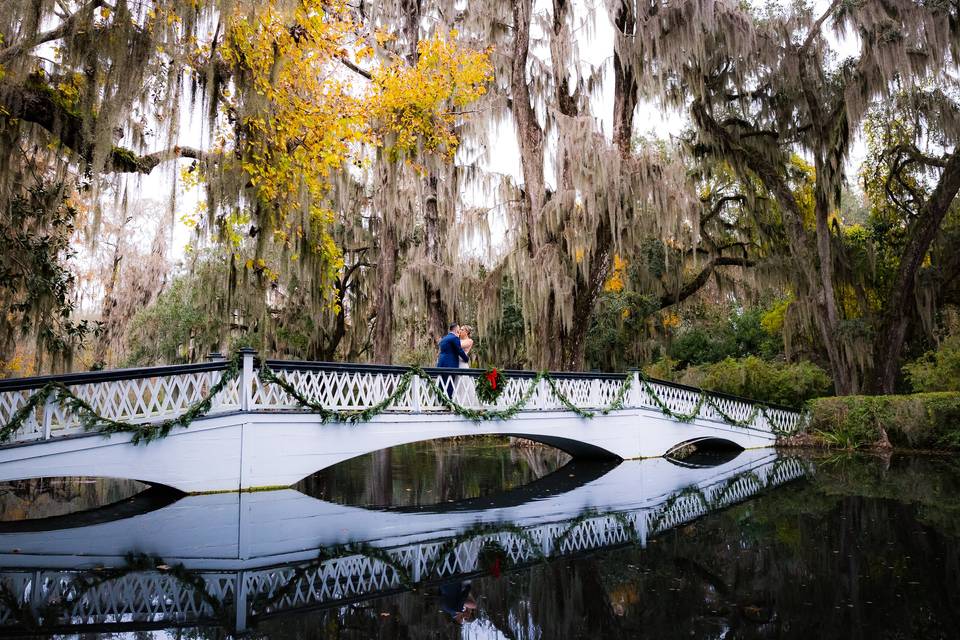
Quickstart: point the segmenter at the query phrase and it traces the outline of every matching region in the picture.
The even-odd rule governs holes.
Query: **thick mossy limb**
[[[885,430],[891,444],[896,447],[916,449],[960,450],[960,392],[935,392],[908,395],[829,397],[812,400],[809,404],[811,417],[809,431],[828,445],[852,449],[877,444],[882,440],[881,429]]]

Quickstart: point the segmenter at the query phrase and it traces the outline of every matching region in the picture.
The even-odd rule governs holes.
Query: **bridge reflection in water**
[[[265,618],[288,612],[334,607],[417,588],[454,582],[487,573],[517,570],[540,562],[626,545],[645,546],[649,538],[806,474],[806,462],[768,450],[755,450],[711,468],[682,467],[663,459],[625,462],[558,495],[483,509],[443,508],[396,511],[369,510],[323,502],[291,490],[255,493],[189,496],[159,509],[114,521],[72,526],[62,519],[58,529],[20,531],[8,526],[0,536],[0,634],[139,630],[215,624],[235,633],[247,630]]]

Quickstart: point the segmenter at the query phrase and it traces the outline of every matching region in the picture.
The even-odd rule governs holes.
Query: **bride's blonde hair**
[[[468,335],[472,335],[473,328],[469,325],[461,325],[461,329],[465,331]]]

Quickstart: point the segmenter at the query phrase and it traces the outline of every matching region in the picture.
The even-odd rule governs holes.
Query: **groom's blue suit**
[[[439,354],[437,363],[437,367],[446,368],[459,368],[459,361],[469,362],[469,358],[462,348],[459,337],[453,333],[448,333],[439,343]]]

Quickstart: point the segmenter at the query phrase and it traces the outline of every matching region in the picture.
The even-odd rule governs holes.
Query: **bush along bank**
[[[826,397],[809,400],[810,420],[805,434],[784,443],[789,444],[824,446],[852,449],[864,447],[890,447],[910,449],[960,450],[960,392],[932,392],[907,395]]]

